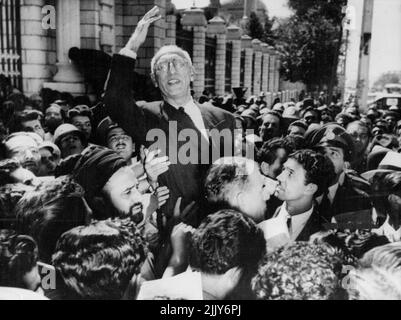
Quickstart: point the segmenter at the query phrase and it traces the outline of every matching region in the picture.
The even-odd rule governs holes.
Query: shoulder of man
[[[356,172],[352,170],[348,170],[346,171],[345,172],[345,180],[350,187],[358,193],[367,197],[370,197],[371,193],[371,186],[369,182],[363,178]]]

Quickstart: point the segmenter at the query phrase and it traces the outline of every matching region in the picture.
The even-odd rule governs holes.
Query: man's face
[[[40,154],[37,143],[31,137],[25,136],[17,136],[10,139],[6,142],[6,146],[8,153],[8,157],[16,159],[20,163],[22,167],[30,171],[36,175],[39,173],[40,163]]]
[[[45,124],[48,129],[52,132],[60,125],[64,122],[63,121],[61,113],[61,108],[56,105],[55,105],[48,107],[45,113]]]
[[[387,115],[389,116],[386,116],[384,120],[388,123],[389,128],[392,129],[395,127],[396,123],[396,121],[397,121],[395,117],[391,115]]]
[[[266,202],[274,192],[276,184],[273,180],[262,175],[257,164],[255,164],[251,174],[248,177],[248,183],[243,187],[244,189],[239,191],[240,193],[241,200],[239,203],[239,210],[249,217],[257,223],[258,223],[264,220],[266,211]]]
[[[59,162],[59,159],[54,155],[52,153],[48,148],[41,148],[40,151],[41,158],[40,171],[39,175],[42,176],[50,176],[54,175],[54,172],[56,167]]]
[[[124,167],[116,171],[108,181],[104,187],[103,190],[106,194],[115,208],[124,216],[130,216],[138,225],[144,219],[143,206],[143,196],[138,190],[139,183],[133,171],[128,167]]]
[[[132,138],[128,135],[125,132],[122,128],[117,127],[111,130],[110,131],[107,136],[107,141],[108,147],[116,152],[127,161],[131,159],[134,149]]]
[[[304,128],[294,125],[295,126],[290,126],[288,130],[288,135],[299,136],[304,136],[306,131],[305,130]]]
[[[343,149],[335,147],[324,147],[323,151],[326,156],[331,160],[334,166],[335,172],[337,176],[338,177],[344,170],[345,161],[344,158],[344,153]]]
[[[280,120],[277,116],[269,114],[264,117],[264,119],[262,125],[260,129],[260,136],[264,142],[274,137],[278,137],[280,133]]]
[[[61,138],[60,143],[60,148],[63,159],[64,158],[68,157],[68,156],[81,153],[84,149],[82,142],[79,137],[76,133],[73,132],[68,134]]]
[[[316,112],[311,111],[307,111],[304,115],[303,119],[309,126],[312,123],[319,123],[318,117],[316,113]]]
[[[25,131],[37,133],[42,139],[44,139],[45,133],[43,128],[39,120],[31,120],[22,123],[22,127],[23,127]]]
[[[73,117],[71,123],[75,126],[82,132],[83,132],[87,140],[89,140],[92,130],[92,126],[89,117],[85,116],[78,115]]]
[[[182,98],[190,95],[190,83],[192,79],[192,69],[188,62],[184,58],[177,54],[172,53],[163,55],[157,62],[155,66],[155,76],[157,84],[161,91],[163,96],[172,99]]]
[[[354,142],[355,146],[355,150],[357,154],[361,154],[366,151],[369,141],[368,129],[365,127],[358,124],[351,124],[347,126],[347,131],[351,136]]]
[[[282,201],[291,201],[301,199],[305,195],[307,187],[305,179],[305,175],[306,173],[303,167],[294,159],[290,158],[284,164],[283,169],[281,173],[277,178],[279,182],[279,186],[277,187],[275,195]]]

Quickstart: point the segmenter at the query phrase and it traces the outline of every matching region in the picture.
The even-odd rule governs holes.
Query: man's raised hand
[[[144,42],[146,38],[150,24],[162,18],[159,8],[155,6],[149,11],[148,11],[138,23],[134,32],[126,46],[126,47],[134,52],[137,52],[139,48]]]

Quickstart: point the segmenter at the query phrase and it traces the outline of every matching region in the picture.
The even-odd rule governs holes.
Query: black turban
[[[127,165],[126,161],[114,151],[100,146],[91,146],[84,150],[82,154],[73,156],[68,158],[60,164],[56,171],[56,176],[71,174],[76,182],[77,182],[84,188],[87,198],[90,198],[96,195],[98,195],[104,186],[113,174],[121,168]]]

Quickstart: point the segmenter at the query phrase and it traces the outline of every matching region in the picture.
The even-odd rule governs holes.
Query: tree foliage
[[[329,85],[335,76],[335,72],[338,61],[338,56],[341,43],[343,13],[342,12],[342,7],[347,4],[347,0],[289,0],[288,4],[294,10],[295,14],[289,18],[281,22],[279,26],[275,31],[277,41],[276,48],[281,52],[282,58],[282,74],[287,80],[294,81],[302,81],[310,87],[318,86],[320,91],[324,85]]]
[[[384,73],[377,79],[374,84],[374,87],[378,89],[383,89],[386,84],[394,83],[398,83],[401,84],[401,71],[392,71]]]
[[[251,38],[260,40],[263,38],[264,30],[262,23],[261,23],[259,18],[255,12],[251,12],[246,28],[246,32]]]

